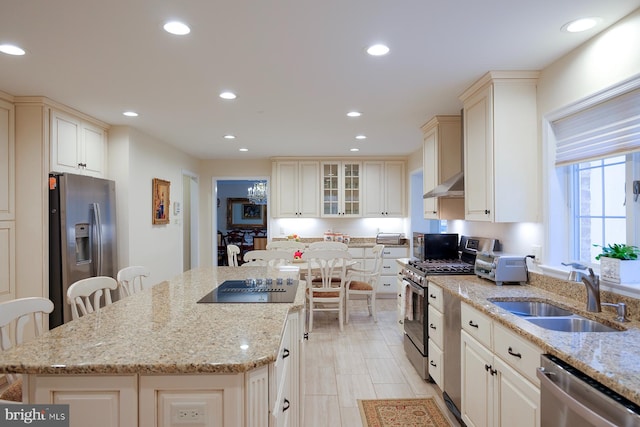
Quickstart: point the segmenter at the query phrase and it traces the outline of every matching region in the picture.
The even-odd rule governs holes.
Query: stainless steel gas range
[[[473,275],[476,253],[484,251],[492,252],[499,249],[499,242],[495,239],[462,236],[458,242],[458,234],[424,234],[425,248],[433,248],[423,252],[425,259],[411,259],[402,272],[403,283],[406,287],[405,314],[403,321],[405,335],[404,340],[405,351],[412,364],[423,378],[429,380],[428,367],[428,309],[428,299],[424,297],[428,294],[428,277],[436,275]]]

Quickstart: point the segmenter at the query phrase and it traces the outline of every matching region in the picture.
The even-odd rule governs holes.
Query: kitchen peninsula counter
[[[536,345],[545,352],[558,357],[633,402],[640,405],[640,336],[640,322],[634,321],[622,323],[614,321],[615,313],[611,310],[604,310],[600,313],[589,313],[585,311],[586,301],[582,302],[547,291],[538,287],[529,285],[519,286],[497,286],[491,282],[472,276],[433,276],[428,279],[441,287],[444,291],[450,293]],[[533,298],[569,309],[577,314],[597,320],[615,328],[627,329],[619,332],[560,332],[542,328],[491,303],[488,298],[514,299]]]
[[[265,267],[216,267],[191,270],[142,292],[127,297],[89,315],[60,326],[31,341],[0,354],[0,371],[23,374],[23,402],[34,404],[69,403],[70,427],[90,425],[96,427],[128,426],[151,427],[193,422],[198,425],[232,427],[262,425],[279,425],[286,419],[292,427],[300,424],[300,367],[303,362],[302,342],[304,326],[304,282],[300,282],[293,303],[196,303],[200,299],[226,280],[253,278],[297,277],[297,271],[284,273]]]

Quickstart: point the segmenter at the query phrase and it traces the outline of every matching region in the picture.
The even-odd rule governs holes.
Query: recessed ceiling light
[[[585,31],[590,29],[594,27],[602,21],[602,19],[597,17],[591,17],[589,18],[583,18],[572,21],[568,23],[561,27],[561,30],[572,33]]]
[[[367,49],[367,53],[370,55],[375,56],[382,56],[387,54],[390,50],[386,45],[380,44],[376,44],[371,46]]]
[[[357,135],[355,138],[359,140],[363,140],[367,138],[365,135]]]
[[[247,152],[249,151],[248,148],[240,148],[239,151],[243,152]]]
[[[219,94],[220,98],[231,100],[236,99],[236,97],[237,97],[235,93],[228,91],[226,91]]]
[[[351,148],[350,151],[353,152],[357,152],[360,150],[357,148]]]
[[[124,113],[123,111],[123,115],[129,117],[137,117],[139,114],[133,111],[125,111]]]
[[[0,52],[11,55],[18,56],[25,55],[26,52],[24,50],[17,46],[8,44],[4,44],[0,45]]]
[[[164,24],[163,28],[168,32],[175,35],[185,35],[190,33],[190,28],[185,24],[181,22],[177,21],[171,21]]]
[[[361,113],[357,111],[351,111],[347,113],[348,118],[349,117],[360,117],[361,115]]]
[[[225,135],[224,134],[224,139],[226,139],[231,140],[237,138],[233,135],[229,134]]]

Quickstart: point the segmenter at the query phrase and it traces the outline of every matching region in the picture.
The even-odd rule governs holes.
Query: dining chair
[[[237,267],[238,265],[238,259],[240,252],[240,248],[236,245],[232,244],[228,244],[227,247],[227,253],[228,265],[231,266]]]
[[[119,286],[120,298],[124,298],[125,297],[141,291],[145,289],[142,278],[149,277],[150,273],[146,267],[142,266],[129,266],[118,271],[116,278]]]
[[[349,303],[351,296],[362,295],[366,297],[369,314],[377,323],[376,302],[376,291],[380,277],[382,272],[384,245],[379,244],[374,246],[372,250],[374,257],[374,263],[371,269],[359,269],[355,267],[350,268],[347,274],[345,286],[345,323],[349,323],[350,313],[350,307]]]
[[[72,319],[76,319],[94,312],[105,306],[112,304],[111,290],[116,290],[118,286],[118,282],[111,277],[105,276],[98,276],[80,280],[72,284],[67,291],[67,302],[71,305]],[[101,305],[101,299],[104,294],[104,304]]]
[[[245,253],[243,257],[244,262],[241,266],[268,266],[283,265],[291,261],[293,257],[290,252],[281,250],[253,250]]]
[[[266,249],[269,250],[284,250],[293,253],[297,251],[303,252],[306,248],[305,244],[301,242],[285,240],[279,241],[272,241],[267,244]]]
[[[342,250],[347,251],[349,246],[341,242],[327,241],[319,241],[317,242],[313,242],[309,245],[308,250]]]
[[[33,322],[36,337],[42,334],[43,330],[43,315],[53,312],[54,307],[53,303],[47,298],[35,297],[26,297],[0,303],[0,350],[5,351],[17,345],[21,344],[24,340],[24,331],[25,327],[29,322]],[[0,403],[15,403],[22,402],[22,377],[17,374],[7,374],[5,375],[10,385],[0,396]]]
[[[351,255],[348,251],[338,250],[316,250],[304,252],[301,259],[307,263],[305,302],[309,318],[308,323],[308,331],[312,332],[314,313],[318,311],[337,311],[340,331],[343,331],[343,319],[344,287],[346,278],[347,262],[351,259]]]

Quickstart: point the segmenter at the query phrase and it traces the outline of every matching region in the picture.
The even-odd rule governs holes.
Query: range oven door
[[[425,299],[425,288],[422,287],[404,278],[403,283],[406,287],[405,315],[404,320],[404,331],[407,336],[424,357],[427,355],[427,335],[425,327],[426,322],[426,318],[427,303]]]

